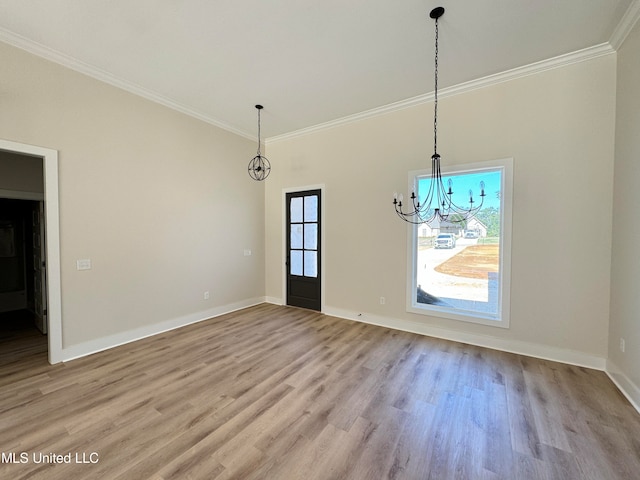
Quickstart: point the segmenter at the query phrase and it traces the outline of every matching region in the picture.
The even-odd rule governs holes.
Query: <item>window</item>
[[[445,186],[450,178],[453,182],[454,202],[464,206],[468,200],[467,193],[471,188],[477,198],[480,181],[484,181],[486,196],[481,210],[473,217],[461,222],[445,221],[409,226],[410,249],[409,254],[407,309],[410,312],[508,328],[509,311],[512,174],[512,159],[507,159],[457,167],[443,172]],[[431,171],[410,172],[409,179],[412,189],[419,195],[428,189]]]

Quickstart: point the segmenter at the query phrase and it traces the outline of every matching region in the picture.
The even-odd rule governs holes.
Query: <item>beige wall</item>
[[[2,44],[0,138],[59,150],[63,327],[65,347],[264,295],[282,299],[282,190],[325,184],[325,306],[413,322],[451,331],[572,350],[604,358],[609,350],[621,367],[638,364],[637,357],[615,355],[619,335],[625,334],[628,347],[639,343],[631,321],[635,298],[630,289],[619,308],[612,302],[611,346],[607,344],[609,310],[616,63],[614,54],[440,100],[439,145],[445,162],[451,165],[514,157],[514,177],[511,327],[507,330],[406,313],[406,227],[392,213],[391,194],[406,187],[408,171],[427,167],[432,148],[432,104],[420,106],[267,145],[267,152],[274,168],[267,182],[260,184],[248,180],[245,165],[254,152],[255,143]],[[616,184],[625,185],[616,201],[616,210],[633,207],[633,155],[638,144],[632,134],[618,130]],[[617,233],[613,264],[613,287],[630,275],[636,281],[625,252],[633,237]],[[621,70],[619,87],[628,100],[619,100],[618,124],[634,114],[631,75]],[[621,50],[621,67],[638,67],[631,54],[638,37],[637,29]],[[75,270],[76,259],[92,258],[93,270],[82,272]],[[211,290],[212,301],[202,300],[203,290]],[[252,257],[243,257],[244,248],[252,249]]]
[[[0,43],[0,135],[1,139],[55,149],[59,151],[59,182],[63,344],[64,348],[82,343],[255,298],[264,297],[264,186],[248,178],[245,165],[254,153],[255,143],[6,45]],[[92,259],[92,270],[76,271],[76,259]],[[203,300],[203,291],[211,291],[211,300]],[[244,257],[244,248],[252,249],[253,256]]]
[[[433,326],[440,329],[582,352],[600,358],[606,358],[609,309],[616,55],[609,55],[440,100],[438,147],[445,163],[451,165],[514,157],[511,323],[509,330],[407,313],[405,309],[407,238],[406,226],[394,214],[391,202],[393,191],[407,188],[407,171],[427,168],[432,150],[432,103],[349,124],[268,144],[266,150],[274,168],[266,186],[266,286],[268,298],[283,299],[282,282],[282,189],[317,184],[325,184],[326,284],[326,307]],[[386,305],[379,305],[379,296],[386,297]]]
[[[640,208],[640,58],[637,54],[640,50],[640,24],[638,24],[627,38],[618,53],[616,134],[613,229],[612,281],[611,294],[611,314],[609,336],[609,356],[625,376],[635,385],[636,395],[640,395],[640,258],[638,251],[640,244],[640,225],[638,221]],[[625,354],[620,351],[619,342],[622,337],[625,341]],[[640,403],[640,396],[635,399]]]

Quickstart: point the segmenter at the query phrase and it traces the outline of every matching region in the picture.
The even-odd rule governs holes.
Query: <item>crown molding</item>
[[[245,138],[253,140],[253,135],[168,98],[134,83],[126,81],[110,73],[2,28],[0,28],[0,41],[108,84]],[[613,53],[622,43],[640,17],[640,0],[635,0],[628,9],[609,42],[534,63],[438,90],[440,98],[465,93],[526,76],[588,60]],[[389,113],[431,102],[435,99],[433,92],[424,94],[319,124],[264,139],[266,145],[375,117]]]
[[[132,82],[126,81],[112,74],[31,40],[4,29],[0,27],[0,41],[6,43],[52,62],[58,64],[128,92],[164,106],[222,129],[249,139],[254,139],[253,136],[226,123],[213,118],[194,109],[174,101],[153,91],[140,86]]]
[[[438,90],[439,99],[468,92],[539,73],[549,70],[563,67],[614,53],[616,52],[608,42],[598,45],[523,66]],[[431,102],[434,100],[434,93],[431,92],[414,97],[327,122],[266,139],[266,145],[271,144],[301,136],[375,117],[400,110]]]
[[[625,40],[640,18],[640,0],[633,0],[610,38],[609,42],[616,51],[621,47]]]

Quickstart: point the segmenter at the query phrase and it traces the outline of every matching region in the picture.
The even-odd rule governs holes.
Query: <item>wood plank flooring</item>
[[[640,416],[602,372],[515,355],[339,319],[304,310],[264,304],[63,364],[48,366],[42,337],[24,338],[10,345],[0,342],[0,479],[107,479],[111,480],[226,479],[314,480],[441,479],[578,479],[607,480],[640,478]],[[52,455],[64,455],[59,463],[52,463]],[[16,454],[16,463],[9,463],[11,452]],[[24,452],[27,463],[19,463]]]

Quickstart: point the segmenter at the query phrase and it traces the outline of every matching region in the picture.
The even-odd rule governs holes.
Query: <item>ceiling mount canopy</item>
[[[480,182],[480,201],[478,206],[473,197],[473,192],[469,189],[468,196],[468,206],[460,206],[453,201],[453,182],[449,178],[447,188],[444,184],[441,173],[441,158],[437,150],[438,81],[438,20],[445,12],[444,7],[437,7],[430,11],[430,18],[435,20],[434,105],[433,133],[434,137],[434,152],[431,158],[431,174],[426,188],[426,180],[420,180],[418,184],[423,183],[426,194],[420,192],[420,188],[414,188],[420,185],[415,185],[410,197],[411,201],[407,211],[403,210],[403,195],[394,194],[393,204],[395,211],[400,218],[408,223],[417,224],[431,223],[442,221],[457,222],[461,223],[476,215],[482,207],[485,195],[484,188],[484,182]]]
[[[443,7],[437,7],[430,11],[430,18],[434,19],[438,19],[439,18],[444,14],[445,10]]]
[[[260,130],[261,126],[260,119],[260,112],[264,107],[261,105],[254,105],[258,112],[258,142],[257,155],[250,160],[248,167],[248,172],[251,178],[257,181],[261,181],[266,179],[270,172],[271,168],[269,160],[261,154],[261,143]]]

